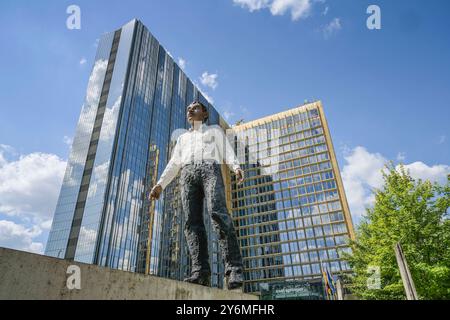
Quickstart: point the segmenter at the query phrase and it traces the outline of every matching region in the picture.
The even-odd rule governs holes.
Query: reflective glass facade
[[[176,179],[168,186],[160,200],[150,203],[146,198],[149,190],[163,171],[170,156],[171,148],[170,138],[173,131],[179,128],[187,128],[186,106],[195,99],[203,101],[210,111],[209,124],[223,123],[217,112],[207,101],[165,50],[141,22],[133,20],[116,31],[103,35],[100,40],[94,66],[89,80],[86,97],[79,120],[45,253],[47,255],[129,271],[145,272],[179,279],[188,274],[190,263],[181,231],[178,238],[173,237],[173,233],[183,229],[184,225]],[[211,245],[211,265],[221,265],[214,235],[207,227]],[[181,258],[183,265],[173,263],[173,257]],[[220,283],[216,274],[213,282],[216,286]]]
[[[354,237],[352,222],[328,128],[321,103],[317,102],[237,126],[233,128],[239,138],[239,144],[235,143],[236,151],[243,150],[240,157],[246,176],[245,182],[238,187],[233,180],[231,191],[233,217],[241,248],[245,269],[245,292],[260,292],[260,284],[291,280],[294,281],[321,278],[321,262],[335,274],[350,271],[348,263],[341,258],[341,252],[349,252],[348,239]],[[269,167],[275,163],[274,169]]]
[[[110,33],[104,35],[99,43],[93,69],[90,76],[85,100],[82,108],[76,131],[70,153],[66,170],[56,208],[54,217],[45,252],[46,255],[62,258],[66,257],[66,251],[68,244],[71,229],[81,185],[83,184],[83,190],[85,185],[89,183],[89,177],[84,175],[84,170],[90,146],[91,139],[96,118],[104,81],[114,38],[114,33]]]

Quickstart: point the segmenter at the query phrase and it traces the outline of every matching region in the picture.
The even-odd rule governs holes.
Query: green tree
[[[396,243],[400,241],[420,299],[450,299],[450,223],[449,216],[450,194],[450,177],[445,185],[433,184],[429,181],[414,180],[402,165],[397,171],[392,163],[383,171],[384,185],[381,189],[375,191],[375,203],[373,207],[368,209],[366,215],[358,226],[356,241],[352,241],[352,254],[347,258],[355,273],[352,279],[352,292],[361,299],[407,299],[404,290],[393,247]],[[379,266],[381,274],[381,289],[368,289],[367,280],[370,275],[367,271],[369,266]]]

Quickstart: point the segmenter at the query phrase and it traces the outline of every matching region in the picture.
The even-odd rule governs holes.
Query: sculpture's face
[[[192,124],[195,122],[199,122],[201,123],[207,118],[208,114],[207,110],[204,110],[202,106],[199,104],[191,104],[187,109],[187,118],[189,123]]]

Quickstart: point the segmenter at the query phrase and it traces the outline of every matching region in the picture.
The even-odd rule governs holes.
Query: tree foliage
[[[393,164],[389,164],[383,172],[384,186],[380,189],[375,191],[375,205],[369,209],[357,229],[356,241],[352,242],[352,255],[347,258],[355,273],[352,279],[352,292],[361,299],[405,299],[406,297],[394,251],[394,244],[400,242],[420,299],[450,299],[450,223],[449,216],[450,194],[450,178],[445,185],[433,184],[429,181],[413,180],[403,166],[396,169]],[[368,277],[372,275],[367,272],[369,266],[379,266],[381,275],[381,289],[369,289],[367,285]]]

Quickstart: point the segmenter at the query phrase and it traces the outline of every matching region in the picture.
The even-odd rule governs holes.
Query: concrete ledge
[[[4,248],[0,248],[0,300],[15,299],[40,299],[65,300],[102,299],[135,300],[149,299],[162,300],[194,299],[203,300],[258,300],[257,296],[234,291],[230,291],[206,287],[163,278],[122,271],[60,259],[19,251]],[[69,289],[67,283],[69,278],[69,288],[77,285],[75,278],[78,273],[80,275],[79,279],[80,289],[75,288]],[[75,266],[76,272],[70,271],[69,266]]]

